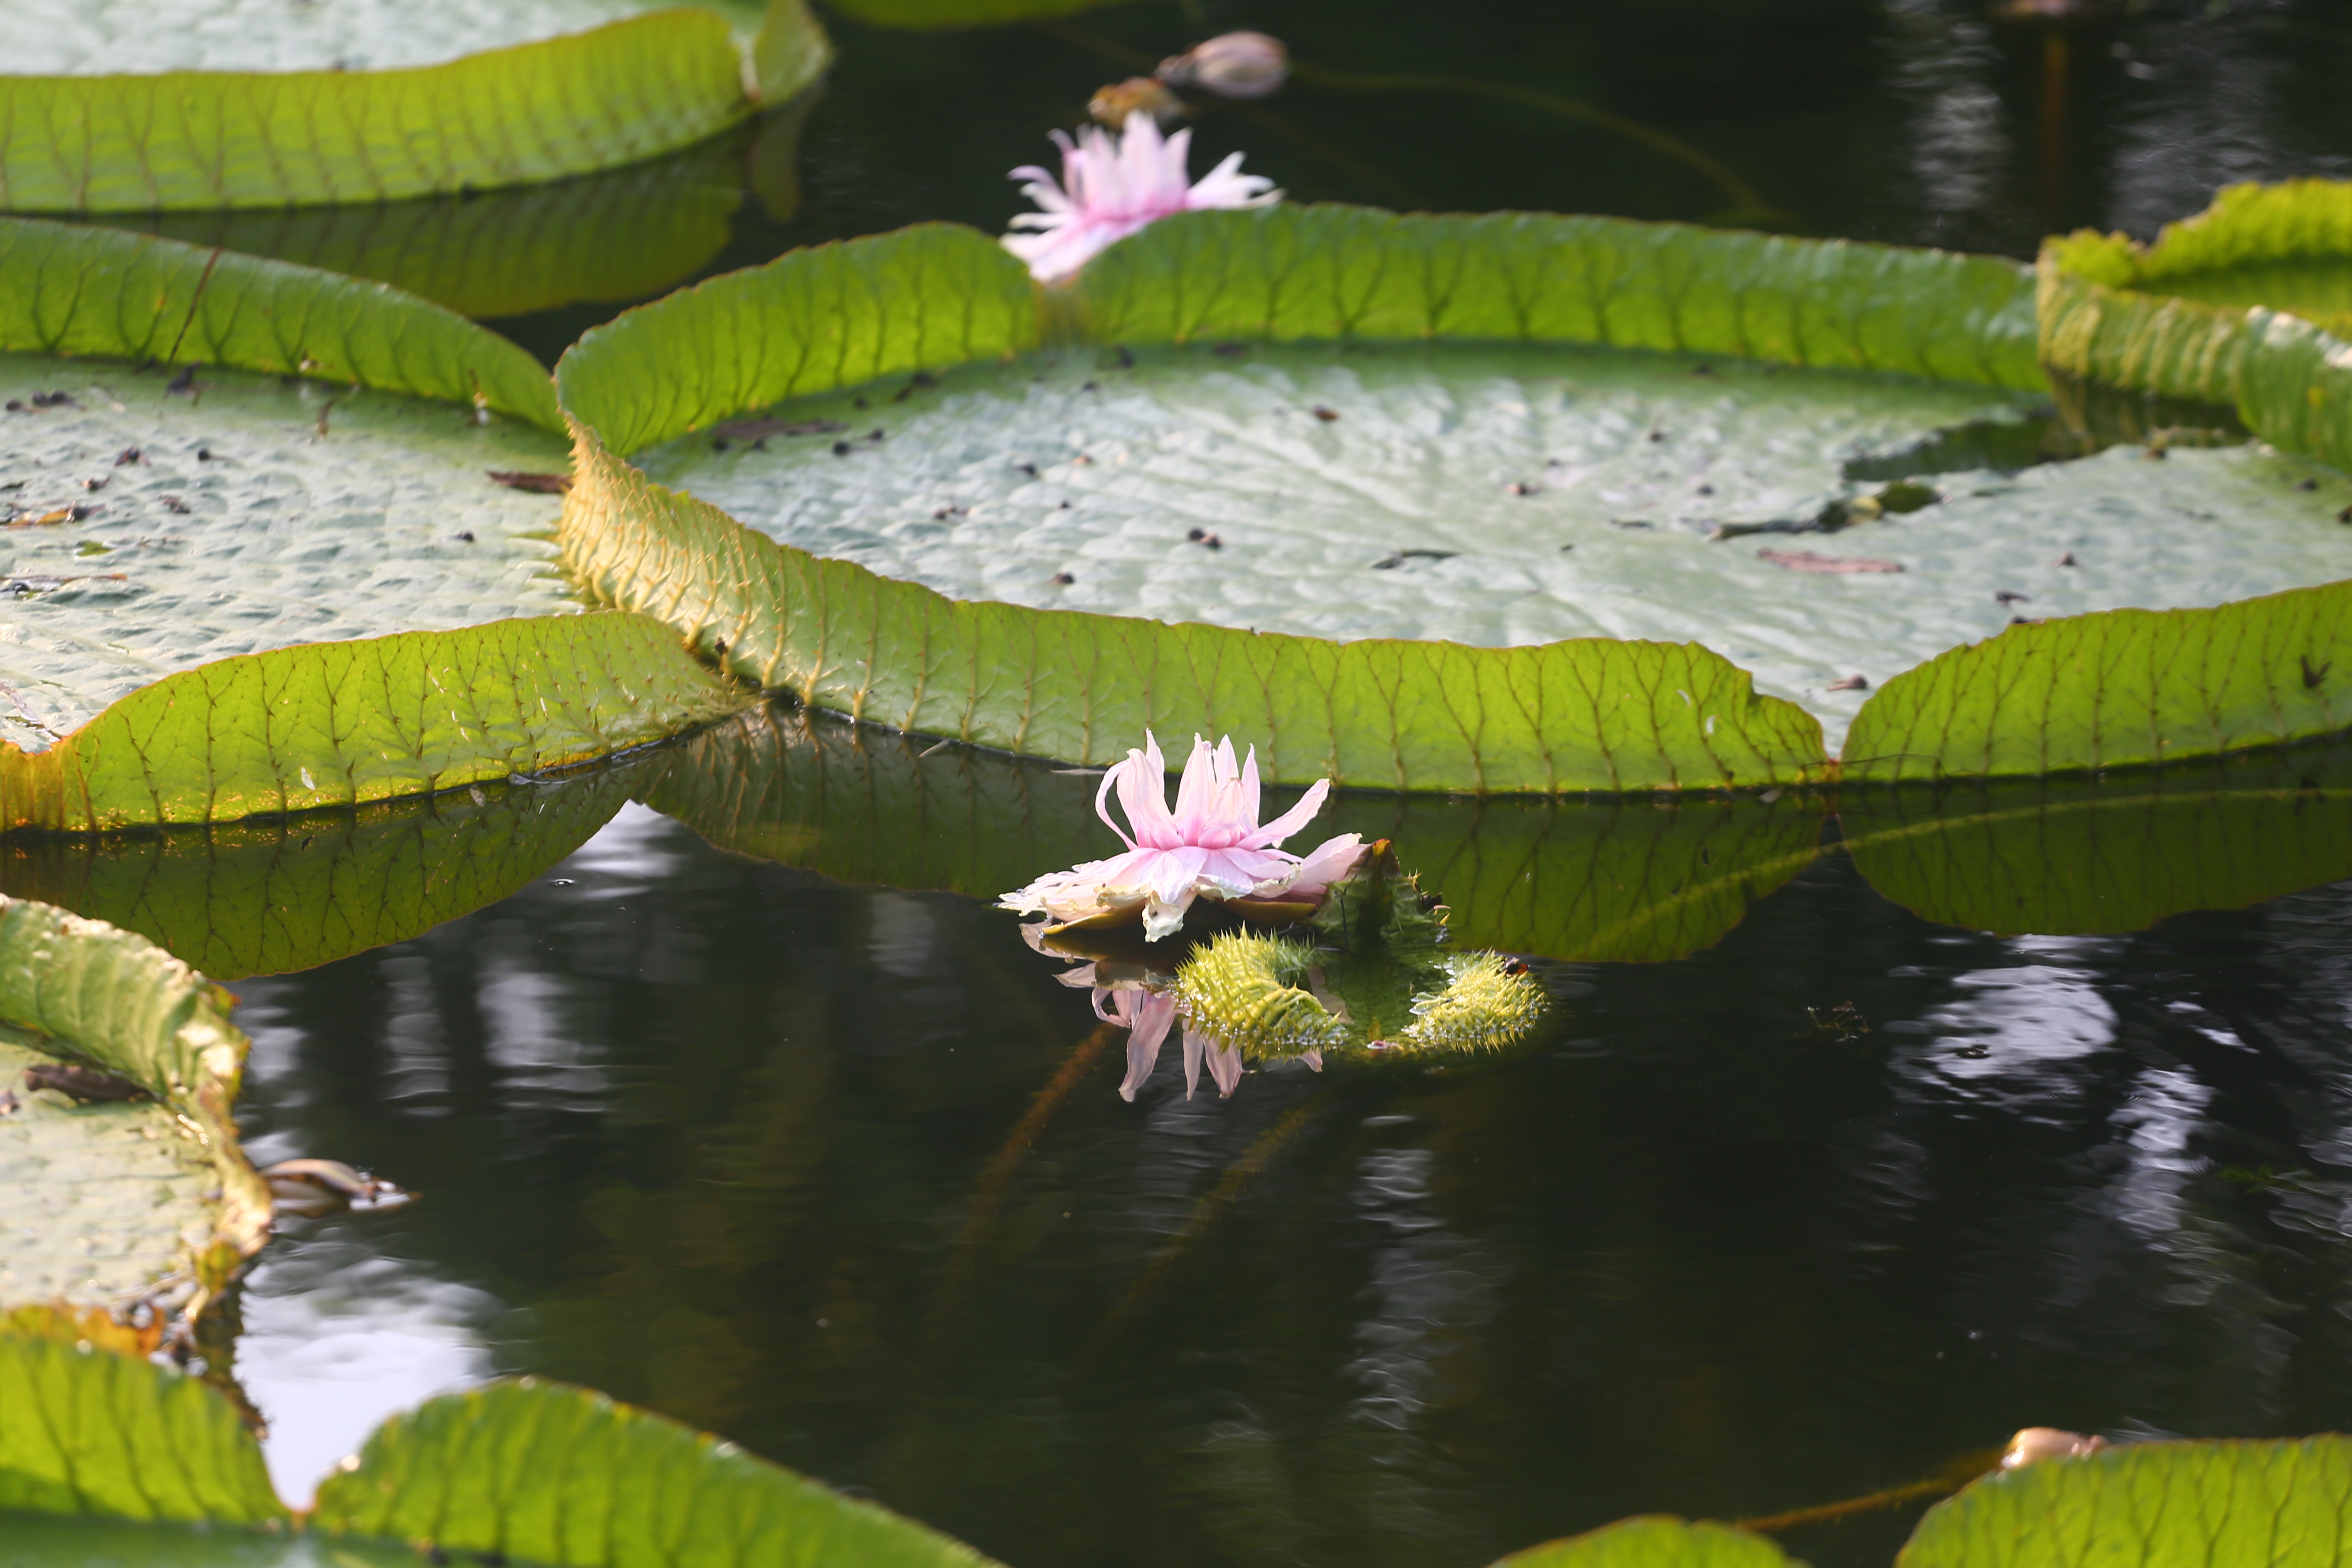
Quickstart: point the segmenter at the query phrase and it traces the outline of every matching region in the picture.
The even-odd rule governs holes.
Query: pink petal
[[[1152,894],[1163,903],[1175,904],[1181,900],[1188,902],[1209,852],[1197,847],[1186,847],[1167,851],[1160,856],[1160,864],[1154,869],[1150,885]]]
[[[1302,1054],[1300,1058],[1310,1069],[1318,1073],[1322,1070],[1322,1052],[1318,1049],[1311,1049]]]
[[[1195,1089],[1203,1055],[1208,1044],[1205,1037],[1196,1032],[1188,1024],[1182,1033],[1181,1045],[1186,1087],[1186,1097],[1188,1100],[1192,1098]]]
[[[1329,780],[1320,780],[1311,786],[1291,810],[1274,821],[1257,829],[1245,842],[1250,847],[1261,847],[1278,844],[1301,828],[1319,812],[1329,791]]]
[[[1320,899],[1333,883],[1352,873],[1367,851],[1359,835],[1346,834],[1328,839],[1300,860],[1286,890],[1302,898]]]

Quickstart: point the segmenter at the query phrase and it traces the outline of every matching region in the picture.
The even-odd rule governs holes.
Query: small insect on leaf
[[[1334,422],[1339,419],[1340,416],[1338,412],[1325,405],[1318,405],[1312,407],[1311,412],[1314,417],[1322,422]]]
[[[1833,681],[1824,688],[1824,691],[1866,690],[1871,688],[1871,683],[1867,678],[1860,674],[1853,674]]]
[[[1075,575],[1066,571],[1055,573],[1049,581],[1055,584],[1065,586],[1074,584],[1076,581]]]
[[[569,490],[572,484],[570,476],[559,473],[510,470],[487,470],[488,477],[499,486],[536,493],[561,494]]]

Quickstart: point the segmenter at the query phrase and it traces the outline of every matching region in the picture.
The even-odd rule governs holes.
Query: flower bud
[[[1182,55],[1163,61],[1156,74],[1160,81],[1178,87],[1191,87],[1220,97],[1253,100],[1270,95],[1283,86],[1290,70],[1286,48],[1280,40],[1257,31],[1237,31],[1209,39]]]
[[[1110,130],[1120,130],[1131,114],[1146,114],[1165,130],[1191,112],[1187,105],[1158,79],[1138,77],[1098,89],[1088,103],[1089,113],[1096,121]]]

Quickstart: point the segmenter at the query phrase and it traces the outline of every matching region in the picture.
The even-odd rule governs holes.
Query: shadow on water
[[[1917,1480],[2032,1422],[2115,1433],[2280,1434],[2331,1426],[2352,1394],[2347,1241],[2352,893],[2315,883],[2351,876],[2343,759],[2324,754],[2164,779],[1668,806],[1345,797],[1325,820],[1391,837],[1453,904],[1464,937],[1543,952],[1557,1016],[1537,1045],[1474,1058],[1276,1067],[1188,1100],[1172,1062],[1122,1103],[1118,1041],[981,897],[1110,847],[1091,810],[1096,779],[775,711],[704,733],[607,788],[515,864],[520,890],[415,937],[239,989],[256,1047],[245,1111],[257,1157],[323,1153],[369,1165],[424,1194],[405,1209],[289,1226],[246,1291],[240,1373],[274,1424],[273,1461],[298,1493],[384,1409],[501,1367],[578,1380],[646,1403],[955,1531],[1011,1563],[1464,1563],[1638,1510],[1756,1518]],[[1816,1564],[1884,1563],[1917,1505],[1790,1533]],[[629,792],[673,815],[631,805],[547,875],[551,851]],[[474,811],[529,813],[522,789]],[[478,843],[527,838],[481,820]]]

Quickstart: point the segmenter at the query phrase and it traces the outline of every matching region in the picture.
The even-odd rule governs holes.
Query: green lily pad
[[[572,765],[719,717],[743,700],[646,621],[513,612],[572,608],[539,531],[559,503],[494,482],[488,468],[514,463],[559,486],[558,453],[541,432],[484,420],[488,407],[552,418],[545,378],[520,349],[425,301],[328,273],[100,230],[0,219],[0,372],[23,391],[0,417],[14,423],[10,600],[0,624],[0,824],[79,830],[187,822],[388,798]],[[188,368],[142,376],[133,363],[27,357],[31,346],[73,355],[152,355]],[[352,377],[331,391],[300,374]],[[474,407],[394,394],[468,397]]]
[[[1622,1521],[1584,1534],[1517,1552],[1499,1561],[1492,1568],[1787,1568],[1793,1562],[1767,1538],[1712,1521],[1693,1522],[1664,1516],[1644,1516]]]
[[[579,1389],[523,1379],[439,1397],[377,1429],[352,1468],[331,1477],[320,1489],[311,1526],[326,1531],[429,1542],[446,1551],[499,1552],[562,1568],[647,1568],[684,1561],[730,1564],[783,1561],[856,1563],[864,1568],[976,1568],[989,1561],[960,1542],[673,1422]]]
[[[40,1338],[0,1335],[0,1405],[11,1417],[0,1425],[0,1510],[225,1525],[284,1525],[287,1512],[270,1489],[259,1450],[225,1399],[194,1378],[133,1358]],[[0,1513],[0,1552],[14,1552],[18,1539],[16,1517]]]
[[[645,781],[668,766],[667,752],[642,752],[577,776],[536,783],[490,783],[478,805],[467,789],[363,806],[108,837],[13,835],[0,840],[0,893],[42,900],[138,932],[218,981],[300,970],[421,934],[443,921],[498,901],[557,865],[600,828]]]
[[[2126,1444],[2078,1458],[2045,1460],[1982,1479],[1929,1511],[1897,1558],[1897,1568],[1970,1568],[1995,1562],[2006,1568],[2068,1568],[2093,1562],[2144,1568],[2258,1562],[2277,1568],[2322,1568],[2352,1552],[2352,1519],[2344,1503],[2352,1488],[2352,1438],[2329,1434],[2298,1440]]]
[[[0,203],[10,210],[102,212],[370,201],[529,184],[630,163],[693,144],[797,92],[822,72],[830,47],[800,0],[773,0],[752,37],[748,5],[648,8],[631,0],[502,0],[488,5],[360,4],[277,9],[262,19],[225,0],[182,0],[155,10],[44,5],[16,8],[0,26],[0,111],[20,132],[0,145]]]
[[[1585,637],[1701,642],[1824,720],[1834,745],[1864,694],[1826,689],[1857,672],[1876,682],[2001,626],[2013,616],[2213,604],[2352,575],[2352,533],[2335,520],[2352,487],[2307,461],[2246,448],[2178,452],[2157,463],[2132,450],[2022,471],[1930,474],[1906,494],[1885,484],[1939,457],[1944,431],[2021,424],[2021,395],[1897,377],[1568,346],[1351,345],[1062,353],[948,372],[932,386],[877,384],[775,405],[763,420],[815,433],[756,439],[702,434],[640,453],[644,471],[790,546],[935,588],[948,596],[1339,639],[1386,637],[1507,647]],[[1924,506],[1823,538],[1779,532],[1845,519],[1857,499],[1885,493]],[[1900,569],[1815,573],[1779,563],[1808,555]]]
[[[121,1568],[133,1563],[143,1568],[415,1568],[417,1554],[404,1543],[368,1542],[347,1538],[331,1542],[305,1533],[269,1532],[192,1525],[142,1524],[104,1520],[0,1512],[0,1568]]]
[[[237,1148],[229,1113],[246,1056],[246,1039],[227,1021],[224,996],[184,965],[135,935],[33,901],[8,898],[0,901],[0,1089],[10,1099],[0,1126],[0,1205],[6,1215],[7,1247],[0,1254],[0,1307],[54,1302],[77,1307],[201,1311],[266,1238],[271,1200]],[[86,1097],[26,1080],[27,1070],[52,1066],[64,1052],[123,1080],[143,1099]]]
[[[831,0],[835,8],[855,20],[873,26],[921,30],[962,28],[1005,25],[1065,16],[1110,4],[1117,0]]]
[[[0,673],[7,690],[0,737],[40,750],[122,697],[166,675],[236,654],[576,609],[550,540],[561,499],[499,486],[489,470],[562,473],[563,447],[545,432],[508,423],[480,426],[461,407],[344,386],[207,368],[181,394],[167,373],[87,361],[0,353],[0,389],[11,403],[0,492],[19,523],[0,536],[7,604]],[[36,400],[61,392],[73,401],[42,408]]]

